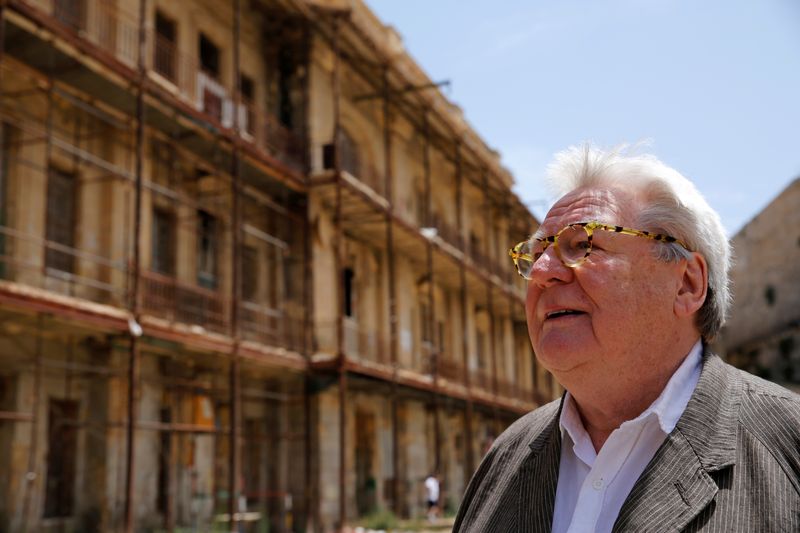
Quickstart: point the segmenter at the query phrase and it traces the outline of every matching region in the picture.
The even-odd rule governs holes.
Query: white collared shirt
[[[562,436],[561,454],[552,531],[556,533],[610,532],[623,504],[637,480],[658,449],[674,428],[686,407],[699,379],[702,364],[702,342],[698,340],[657,399],[635,419],[627,421],[611,433],[598,454],[584,428],[573,398],[567,392],[559,423]]]

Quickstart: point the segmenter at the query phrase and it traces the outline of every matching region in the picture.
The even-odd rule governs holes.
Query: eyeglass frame
[[[689,251],[688,245],[681,240],[669,235],[602,223],[598,221],[589,221],[569,224],[564,227],[554,235],[533,239],[538,242],[544,243],[541,254],[553,243],[559,261],[568,268],[575,268],[584,263],[591,253],[594,230],[606,231],[634,236],[643,237],[660,242],[678,244]],[[589,246],[584,256],[572,263],[567,263],[562,257],[558,245],[558,238],[566,229],[580,227],[587,233]],[[541,256],[535,258],[528,254],[520,254],[520,249],[532,240],[528,239],[517,244],[507,252],[512,259],[518,274],[529,282],[532,278],[522,273],[518,263],[519,259],[526,259],[531,261],[531,269]]]

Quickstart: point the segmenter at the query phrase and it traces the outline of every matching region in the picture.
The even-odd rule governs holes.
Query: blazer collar
[[[704,469],[709,473],[735,464],[737,436],[735,429],[738,418],[741,399],[741,386],[739,375],[731,370],[719,357],[713,354],[705,346],[704,351],[704,364],[697,387],[676,427],[689,443]]]
[[[703,369],[697,387],[674,431],[668,436],[634,486],[620,511],[613,531],[646,530],[681,530],[711,503],[719,490],[712,474],[735,463],[736,456],[737,424],[741,389],[737,373],[705,349]]]
[[[530,450],[521,465],[517,477],[517,490],[516,521],[518,533],[543,533],[551,531],[559,471],[561,444],[561,434],[558,423],[564,402],[563,395],[558,408],[540,431],[536,432],[533,440],[529,445]]]

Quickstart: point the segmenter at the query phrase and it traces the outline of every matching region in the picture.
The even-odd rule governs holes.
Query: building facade
[[[558,385],[535,362],[525,327],[524,281],[515,274],[505,250],[534,231],[537,221],[511,191],[512,175],[403,49],[401,39],[360,1],[250,0],[172,2],[164,0],[10,0],[0,3],[0,481],[0,531],[171,531],[183,528],[261,531],[332,531],[382,508],[410,518],[424,513],[424,477],[437,470],[447,506],[455,508],[471,474],[493,438],[515,418],[559,394]]]
[[[731,275],[734,300],[731,316],[721,335],[719,347],[730,362],[750,372],[800,392],[800,177],[796,179],[733,237],[734,263]]]

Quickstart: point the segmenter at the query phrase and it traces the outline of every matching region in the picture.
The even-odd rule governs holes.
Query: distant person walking
[[[440,483],[436,473],[434,472],[429,475],[424,481],[427,497],[427,504],[428,508],[427,513],[428,520],[432,521],[439,516],[440,512],[439,504],[440,492]]]

